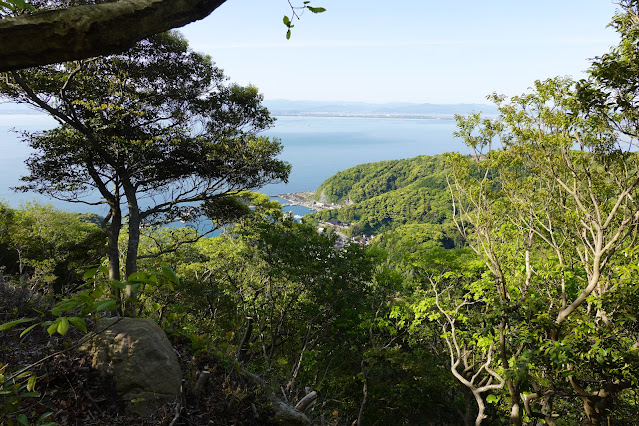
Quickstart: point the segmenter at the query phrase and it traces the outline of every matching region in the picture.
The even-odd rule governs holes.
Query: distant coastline
[[[499,112],[494,105],[482,104],[442,104],[420,103],[385,103],[381,104],[357,102],[338,102],[275,100],[265,100],[264,104],[274,116],[329,117],[371,118],[406,119],[431,120],[452,120],[456,114],[465,115],[475,112],[481,112],[487,115],[493,115]]]
[[[392,114],[370,113],[371,114],[363,113],[347,113],[325,112],[301,112],[297,113],[293,112],[288,112],[272,111],[273,116],[292,117],[310,117],[333,118],[365,118],[388,119],[432,120],[453,120],[455,115],[432,115],[410,114]]]

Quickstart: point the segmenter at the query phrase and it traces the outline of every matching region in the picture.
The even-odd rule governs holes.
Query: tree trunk
[[[140,227],[141,225],[140,212],[136,195],[135,188],[128,182],[122,185],[127,199],[128,209],[128,235],[127,250],[125,260],[125,275],[127,279],[137,271],[137,259],[140,240]],[[132,290],[131,286],[127,285],[125,289],[125,298],[130,300],[124,304],[124,311],[130,315],[135,315],[135,308],[134,304],[131,300],[137,296]]]
[[[521,408],[518,395],[511,395],[511,424],[517,426],[521,426],[522,424]]]
[[[363,423],[363,417],[365,405],[367,401],[368,393],[366,370],[364,367],[365,360],[361,360],[361,371],[363,379],[363,388],[362,390],[363,394],[363,398],[361,403],[359,412],[358,417],[356,423],[357,426],[361,426]]]
[[[481,394],[482,393],[476,392],[472,392],[475,399],[478,410],[477,413],[475,420],[475,426],[479,426],[482,424],[483,420],[487,418],[488,417],[485,413],[486,406]]]
[[[111,207],[111,224],[103,224],[103,229],[107,235],[107,254],[108,260],[109,280],[120,280],[119,246],[118,248],[119,236],[122,225],[122,219],[119,205],[115,207]]]
[[[244,361],[248,352],[248,343],[252,335],[253,327],[253,318],[248,316],[247,321],[247,327],[238,348],[237,359],[240,362]]]
[[[140,240],[140,224],[139,209],[136,204],[134,208],[129,204],[128,240],[127,245],[127,249],[125,265],[126,276],[127,278],[133,273],[137,272],[137,259]]]
[[[474,397],[472,393],[468,388],[464,387],[463,389],[464,403],[465,408],[464,419],[464,426],[473,426],[475,423],[475,419],[477,415],[477,405]]]
[[[519,381],[508,379],[507,382],[507,386],[511,402],[511,408],[510,421],[511,425],[518,426],[522,426],[522,421],[520,395],[519,389],[520,385]]]
[[[579,384],[573,377],[569,377],[569,383],[583,401],[586,418],[582,424],[589,426],[596,426],[600,425],[612,403],[615,396],[621,391],[630,386],[628,384],[617,381],[608,384],[595,392],[590,393]]]

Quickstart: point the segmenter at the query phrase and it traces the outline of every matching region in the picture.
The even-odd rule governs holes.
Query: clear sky
[[[619,40],[614,30],[606,27],[617,7],[611,0],[384,0],[313,0],[312,5],[325,7],[327,12],[315,15],[307,12],[297,21],[290,40],[286,40],[282,17],[290,12],[287,0],[229,0],[206,18],[181,29],[195,50],[209,54],[234,82],[257,85],[267,99],[338,101],[439,103],[486,103],[485,96],[493,92],[514,95],[523,93],[536,80],[560,75],[581,78],[589,63],[588,59],[604,53]]]

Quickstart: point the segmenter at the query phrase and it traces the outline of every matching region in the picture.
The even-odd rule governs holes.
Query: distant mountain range
[[[480,104],[468,104],[390,103],[378,104],[355,102],[331,102],[309,101],[268,100],[263,102],[273,115],[353,116],[405,116],[426,117],[430,116],[437,117],[443,116],[447,117],[456,114],[468,114],[472,112],[481,112],[491,115],[497,113],[497,109],[494,105]]]

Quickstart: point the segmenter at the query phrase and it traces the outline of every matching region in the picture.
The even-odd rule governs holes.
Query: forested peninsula
[[[449,248],[462,244],[457,237],[458,233],[452,221],[451,199],[446,180],[446,173],[444,168],[445,156],[422,156],[410,159],[387,161],[360,165],[340,172],[326,180],[316,191],[313,198],[318,202],[342,205],[337,209],[322,210],[312,215],[308,220],[327,222],[334,219],[350,224],[348,232],[350,236],[375,235],[393,230],[396,234],[405,234],[409,228],[415,239],[419,233],[425,239],[432,240],[444,247]]]

